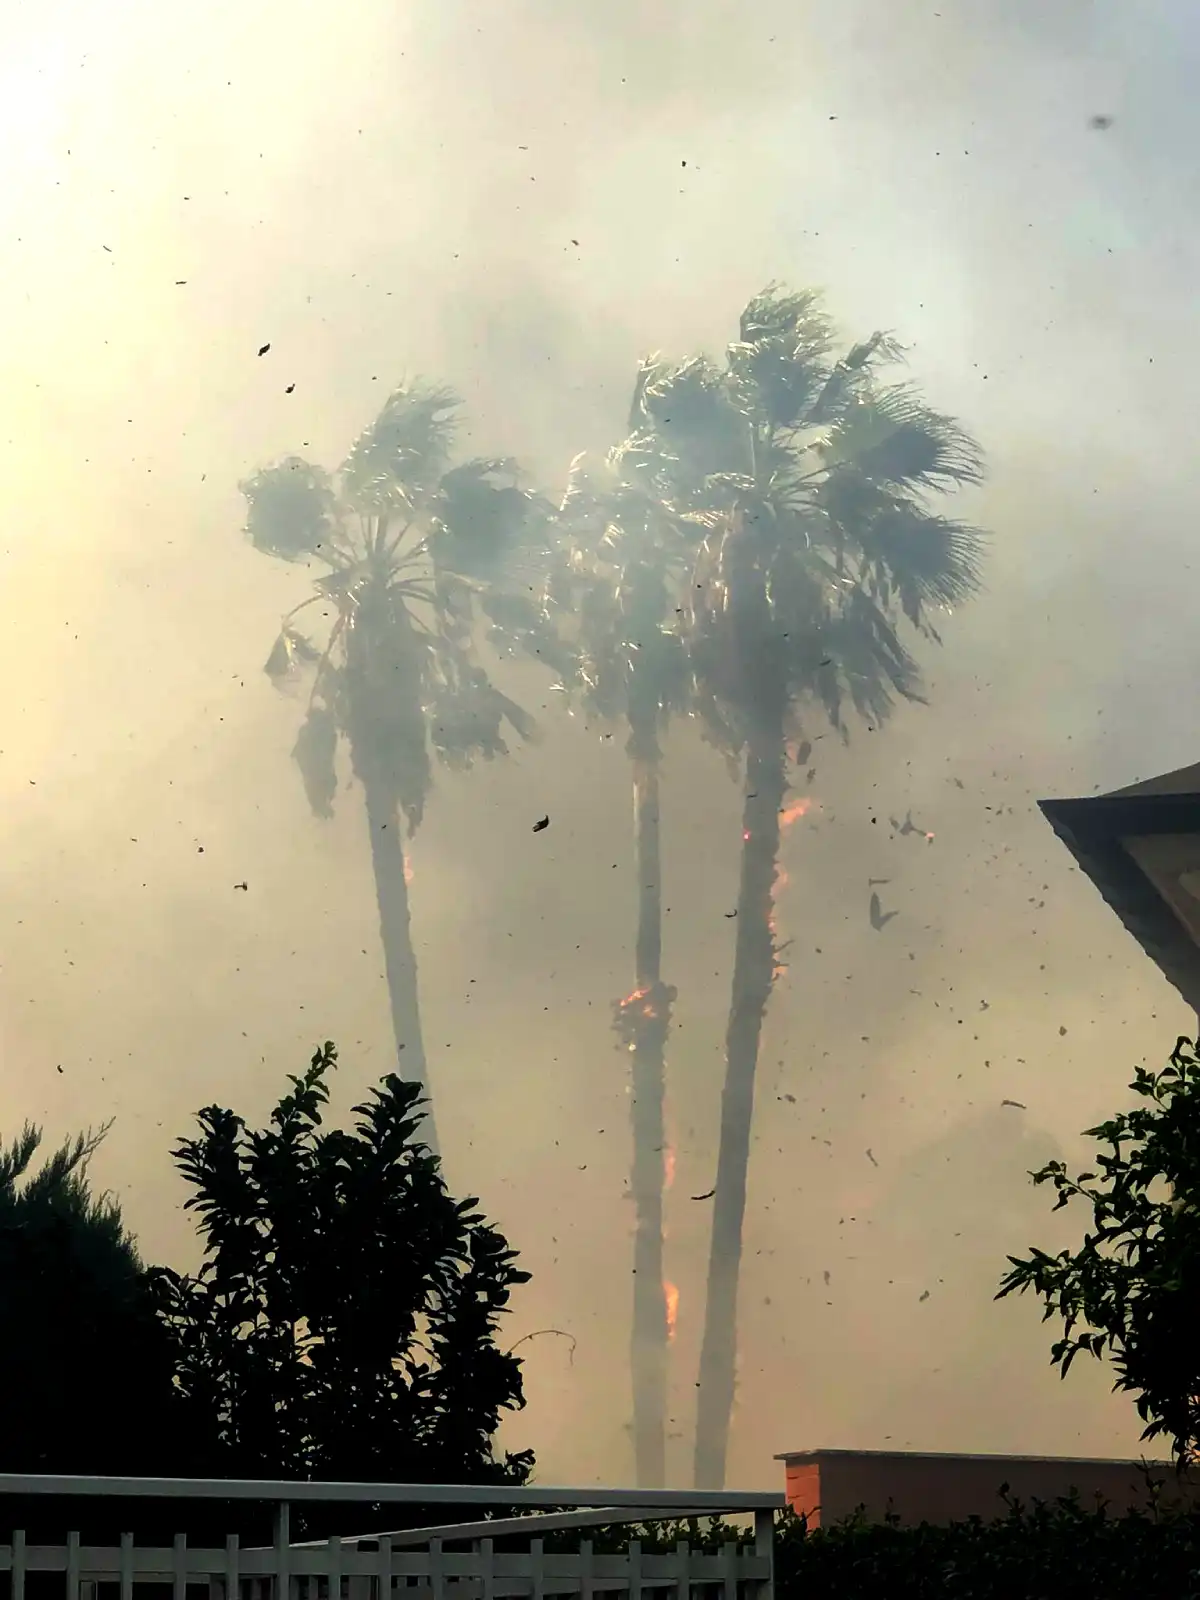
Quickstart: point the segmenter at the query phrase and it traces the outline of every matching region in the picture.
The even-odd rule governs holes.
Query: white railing
[[[27,1600],[27,1579],[33,1574],[62,1573],[66,1600],[102,1600],[96,1585],[113,1585],[120,1600],[133,1600],[134,1584],[170,1585],[173,1600],[191,1600],[189,1586],[207,1586],[210,1600],[540,1600],[617,1595],[633,1600],[719,1600],[773,1600],[774,1514],[786,1504],[784,1495],[680,1491],[210,1480],[31,1477],[0,1474],[0,1530],[5,1497],[111,1498],[257,1501],[274,1507],[274,1540],[270,1546],[246,1547],[232,1534],[221,1548],[193,1547],[185,1534],[176,1534],[170,1546],[138,1546],[127,1532],[116,1546],[82,1545],[79,1533],[67,1533],[65,1544],[31,1545],[19,1529],[0,1548],[0,1572],[9,1574],[9,1600]],[[292,1504],[353,1503],[375,1507],[396,1504],[529,1508],[534,1514],[295,1543],[289,1535]],[[598,1553],[589,1538],[569,1552],[546,1551],[544,1533],[702,1517],[753,1516],[753,1544],[731,1539],[716,1554],[699,1552],[680,1540],[668,1554],[644,1552],[640,1541],[631,1539],[620,1554]],[[529,1535],[528,1550],[495,1551],[495,1539]],[[543,1506],[573,1508],[536,1515]]]

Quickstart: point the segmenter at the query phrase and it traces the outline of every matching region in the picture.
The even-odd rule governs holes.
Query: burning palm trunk
[[[695,1487],[723,1488],[736,1376],[736,1317],[756,1070],[763,1019],[778,969],[773,919],[773,902],[785,791],[783,710],[772,726],[760,727],[748,749],[743,806],[743,830],[734,971],[726,1043],[726,1059],[704,1329],[700,1361],[695,1453]]]
[[[661,1487],[665,1481],[667,1357],[671,1318],[669,1288],[664,1277],[665,1097],[665,1051],[675,990],[661,981],[661,909],[658,768],[656,759],[634,762],[634,827],[638,877],[637,988],[614,1007],[614,1027],[631,1058],[632,1192],[635,1206],[634,1283],[631,1352],[636,1473],[638,1487]]]

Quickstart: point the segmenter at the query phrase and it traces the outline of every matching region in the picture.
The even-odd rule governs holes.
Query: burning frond
[[[663,1284],[664,1298],[664,1309],[668,1342],[673,1342],[676,1331],[680,1292],[678,1286],[668,1280],[664,1280]]]
[[[641,1045],[661,1049],[664,1045],[669,1031],[671,1007],[677,997],[676,987],[660,983],[636,989],[613,1005],[613,1025],[623,1048],[631,1052]]]

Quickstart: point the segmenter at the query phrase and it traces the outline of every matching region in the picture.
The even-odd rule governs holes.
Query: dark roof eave
[[[1168,903],[1121,843],[1122,837],[1180,833],[1200,835],[1200,795],[1097,796],[1084,799],[1039,802],[1039,806],[1056,833],[1117,916],[1193,1012],[1200,1013],[1200,949]]]

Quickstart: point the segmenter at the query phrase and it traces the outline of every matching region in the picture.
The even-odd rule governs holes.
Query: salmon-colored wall
[[[1052,1501],[1076,1488],[1086,1508],[1101,1496],[1115,1515],[1149,1504],[1149,1493],[1139,1463],[1101,1460],[818,1451],[785,1456],[787,1498],[797,1514],[806,1515],[809,1527],[829,1526],[852,1514],[862,1504],[871,1520],[881,1520],[891,1510],[905,1524],[950,1522],[978,1516],[987,1521],[1007,1513],[999,1489],[1006,1482],[1011,1496],[1027,1504],[1036,1499]],[[1162,1501],[1200,1503],[1200,1482],[1177,1480],[1169,1463],[1149,1463],[1154,1479],[1163,1480]]]

